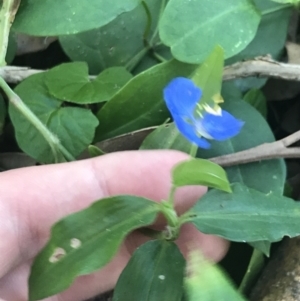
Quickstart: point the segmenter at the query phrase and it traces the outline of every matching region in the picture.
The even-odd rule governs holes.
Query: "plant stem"
[[[0,12],[0,18],[1,22],[0,31],[0,66],[5,66],[6,64],[5,58],[6,56],[8,44],[10,28],[13,21],[21,0],[2,0],[2,6]]]
[[[163,14],[166,4],[166,0],[161,0],[161,4],[158,20],[157,24],[151,39],[150,40],[150,45],[152,45],[154,41],[154,40],[158,34],[159,27],[159,23]]]
[[[60,142],[57,136],[52,133],[38,118],[24,103],[21,99],[8,85],[4,80],[4,79],[0,77],[0,86],[3,90],[7,96],[11,104],[35,127],[48,143],[52,151],[56,163],[60,162],[59,157],[59,153],[63,154],[64,157],[69,161],[74,161],[75,159],[69,152]]]
[[[160,62],[166,62],[169,61],[155,51],[153,51],[153,56]]]
[[[197,145],[193,143],[191,147],[190,154],[191,157],[195,158],[197,154],[198,146]]]
[[[151,28],[152,22],[152,18],[151,13],[147,4],[145,1],[142,1],[142,4],[145,10],[145,12],[147,16],[147,21],[145,29],[143,35],[144,46],[147,47],[149,44],[148,39],[147,41]]]
[[[150,48],[150,46],[146,46],[133,57],[130,60],[125,66],[125,67],[128,71],[132,71],[143,58],[148,52]]]
[[[262,16],[276,12],[287,8],[293,7],[293,5],[291,4],[285,4],[287,5],[279,6],[275,7],[261,12]]]

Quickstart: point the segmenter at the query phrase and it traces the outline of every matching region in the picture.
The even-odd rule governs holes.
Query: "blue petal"
[[[174,121],[177,127],[177,128],[181,133],[184,136],[191,142],[196,144],[197,145],[201,148],[207,149],[210,148],[210,143],[206,140],[204,138],[198,137],[194,124],[190,124],[185,121],[184,120],[181,116],[177,115],[173,115]]]
[[[165,88],[163,92],[165,101],[168,108],[174,119],[174,115],[179,115],[188,118],[192,118],[194,110],[202,95],[201,89],[194,84],[192,80],[187,78],[179,77],[172,80]]]
[[[231,138],[239,133],[244,123],[243,121],[237,119],[226,111],[222,110],[222,115],[215,115],[208,113],[205,114],[202,120],[200,119],[196,122],[200,122],[202,127],[209,136],[216,140],[221,141]]]

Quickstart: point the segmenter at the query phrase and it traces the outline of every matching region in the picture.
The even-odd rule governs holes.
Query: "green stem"
[[[157,24],[151,39],[150,41],[150,45],[152,45],[154,41],[154,40],[158,34],[159,28],[159,23],[163,14],[166,4],[166,0],[161,0],[161,4],[158,20]]]
[[[0,12],[0,19],[1,23],[0,30],[0,66],[5,66],[6,64],[5,58],[6,56],[8,44],[10,28],[20,3],[20,0],[2,0],[2,6]]]
[[[150,48],[150,46],[148,45],[140,51],[133,57],[130,60],[125,66],[125,67],[128,71],[132,71],[143,58],[148,52]]]
[[[193,143],[191,147],[190,154],[191,157],[195,158],[197,154],[198,146],[197,145]]]
[[[142,4],[145,10],[147,17],[147,21],[145,29],[143,36],[144,46],[147,47],[149,45],[148,40],[147,41],[151,28],[152,22],[152,18],[151,13],[147,4],[145,1],[142,1]]]
[[[52,133],[38,118],[24,103],[21,99],[8,85],[4,80],[4,79],[0,77],[0,86],[3,90],[7,96],[11,104],[35,127],[48,143],[52,151],[56,163],[60,162],[59,157],[59,152],[69,161],[74,161],[75,159],[69,152],[60,142],[57,136]]]
[[[288,5],[278,6],[268,10],[262,11],[262,15],[265,15],[273,13],[277,11],[278,11],[288,8],[293,7],[293,5],[291,4],[286,4]]]
[[[159,62],[165,62],[169,60],[166,59],[162,56],[156,52],[154,50],[153,55]]]

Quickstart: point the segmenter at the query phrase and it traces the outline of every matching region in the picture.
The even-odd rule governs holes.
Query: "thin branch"
[[[300,131],[297,132],[283,139],[270,143],[265,143],[261,145],[242,151],[227,155],[211,158],[210,160],[222,166],[230,166],[247,163],[273,159],[280,158],[300,158],[300,147],[295,147],[287,148],[292,144],[300,140]]]
[[[270,77],[284,80],[295,81],[300,81],[300,65],[282,63],[275,61],[268,57],[260,57],[253,60],[245,61],[236,63],[232,65],[225,67],[223,75],[223,81],[231,80],[239,78],[254,77]]]
[[[268,57],[260,57],[253,60],[245,61],[236,63],[232,65],[225,67],[223,76],[223,80],[226,81],[235,79],[240,78],[253,77],[271,77],[284,80],[296,81],[300,81],[300,65],[281,63],[273,60]],[[31,69],[26,67],[10,66],[0,67],[0,76],[5,79],[6,82],[15,84],[34,74],[46,71],[48,70],[41,70]],[[149,50],[144,48],[138,56],[137,61],[142,56]],[[96,76],[90,76],[90,79],[94,79]],[[137,59],[135,57],[134,61]]]

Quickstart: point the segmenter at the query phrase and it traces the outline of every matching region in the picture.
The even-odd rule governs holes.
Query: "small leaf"
[[[264,255],[268,257],[270,256],[270,252],[271,244],[269,241],[263,240],[264,241],[260,241],[250,242],[249,245],[250,245],[254,248],[258,250],[264,254]]]
[[[300,204],[291,199],[272,193],[265,194],[237,183],[231,186],[234,193],[230,194],[217,190],[211,190],[201,198],[191,210],[191,220],[198,230],[204,233],[217,235],[232,241],[247,242],[266,240],[272,242],[281,240],[285,236],[294,237],[300,235]]]
[[[192,159],[180,163],[175,166],[172,171],[172,177],[173,185],[176,187],[191,185],[202,185],[222,190],[227,192],[231,192],[230,185],[227,178],[226,173],[222,167],[208,160],[200,159]]]
[[[186,153],[189,153],[192,145],[178,130],[175,124],[171,123],[166,125],[164,124],[160,126],[147,136],[141,145],[140,149],[167,149],[174,149],[179,150]]]
[[[162,42],[166,45],[171,47],[172,54],[178,60],[189,63],[201,63],[209,54],[218,43],[225,50],[225,58],[228,58],[238,53],[246,47],[255,36],[260,20],[260,15],[253,4],[248,0],[230,0],[222,1],[200,0],[172,0],[168,2],[159,25],[159,31]],[[231,34],[229,35],[224,35],[224,27]]]
[[[107,101],[127,83],[133,76],[123,67],[113,67],[105,70],[97,76],[94,80],[90,81],[88,75],[88,68],[86,63],[82,62],[75,62],[73,63],[65,63],[51,69],[45,75],[45,83],[50,93],[51,94],[58,99],[65,101],[81,104],[86,104],[97,103]]]
[[[59,0],[43,0],[42,2],[39,0],[22,0],[14,23],[13,24],[13,28],[15,31],[38,36],[54,36],[66,34],[74,34],[80,32],[89,30],[94,28],[98,28],[108,23],[121,14],[125,12],[130,11],[136,7],[142,0],[130,0],[114,1],[108,6],[106,0],[89,0],[88,4],[83,7],[81,2],[76,0],[61,1]]]
[[[220,94],[222,86],[223,71],[224,63],[224,51],[220,46],[216,46],[214,50],[196,70],[192,76],[192,79],[195,84],[202,89],[203,94],[201,98],[201,104],[207,104],[213,107],[215,103],[213,99]]]
[[[32,111],[48,128],[52,132],[58,137],[62,145],[75,157],[82,153],[92,141],[98,121],[91,111],[86,109],[75,107],[63,107],[62,102],[49,95],[48,91],[44,83],[44,74],[40,73],[32,76],[26,79],[16,87],[15,91],[20,96],[23,101]],[[17,142],[21,149],[36,160],[43,163],[54,163],[55,159],[49,145],[37,129],[11,104],[9,104],[9,115],[14,126]]]
[[[29,282],[29,297],[30,301],[39,300],[58,293],[68,288],[77,276],[88,274],[93,272],[110,262],[117,252],[122,242],[129,233],[133,230],[153,223],[159,210],[158,204],[150,200],[139,197],[131,196],[118,196],[100,200],[92,204],[89,208],[73,214],[61,220],[52,227],[50,240],[41,252],[36,258],[32,267]]]
[[[104,152],[99,148],[98,147],[93,145],[89,145],[88,148],[88,150],[90,157],[96,157],[101,156],[105,154],[105,152]]]
[[[241,295],[238,292],[234,287],[231,282],[226,275],[222,272],[220,268],[206,260],[205,260],[203,256],[196,251],[192,251],[189,256],[187,263],[187,275],[184,282],[185,289],[188,301],[214,301],[218,300],[231,301],[246,301],[246,299]]]
[[[97,116],[102,125],[97,130],[95,140],[96,142],[123,134],[143,128],[161,124],[169,117],[168,112],[162,98],[162,93],[163,89],[174,77],[181,76],[190,76],[197,66],[189,65],[172,60],[172,61],[160,64],[149,69],[139,74],[132,79],[108,102],[100,110],[97,114]]]
[[[252,89],[248,91],[244,97],[243,100],[250,104],[262,114],[262,116],[266,118],[267,114],[267,104],[266,99],[262,91],[257,89]]]
[[[114,290],[113,301],[153,301],[164,300],[181,301],[183,293],[183,278],[185,265],[185,261],[176,244],[172,242],[154,240],[146,243],[138,248],[123,271]]]

